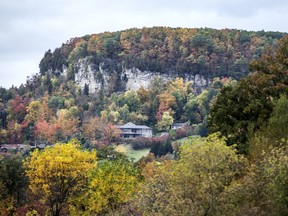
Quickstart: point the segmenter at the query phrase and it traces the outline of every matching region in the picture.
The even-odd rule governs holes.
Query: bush
[[[179,139],[183,138],[187,136],[186,133],[187,135],[186,131],[186,128],[183,127],[178,129],[175,131],[175,138],[176,140]]]
[[[140,137],[133,140],[132,139],[131,145],[134,150],[137,150],[147,148],[151,148],[150,152],[154,154],[156,158],[157,157],[160,157],[167,154],[168,153],[173,153],[173,149],[171,144],[172,140],[172,138],[170,135],[166,135],[164,136],[156,137],[152,138],[148,138]]]
[[[172,140],[170,136],[168,135],[164,136],[158,137],[153,138],[152,144],[150,152],[154,154],[156,158],[157,157],[160,157],[165,155],[169,153],[173,153],[173,149],[171,144]]]
[[[153,142],[153,138],[148,138],[140,137],[138,138],[137,138],[131,141],[131,145],[134,150],[137,150],[147,148],[151,148]]]

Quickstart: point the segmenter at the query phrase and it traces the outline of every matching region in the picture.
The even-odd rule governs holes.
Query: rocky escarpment
[[[197,85],[202,87],[208,82],[204,79],[212,79],[216,77],[230,77],[237,80],[248,75],[249,71],[248,63],[259,58],[266,51],[268,46],[273,48],[278,40],[288,34],[278,32],[250,31],[231,29],[226,29],[220,30],[204,28],[195,29],[185,28],[153,27],[154,28],[130,29],[114,32],[107,32],[96,34],[86,35],[82,37],[72,38],[54,51],[48,50],[45,54],[39,65],[40,69],[40,75],[44,76],[49,73],[57,77],[64,72],[63,65],[67,67],[67,77],[66,81],[76,81],[82,88],[89,86],[90,94],[102,90],[109,93],[131,89],[138,89],[142,84],[145,88],[155,77],[159,76],[164,80],[174,79],[177,75],[183,77],[186,81],[191,80]]]
[[[137,90],[142,86],[145,88],[147,88],[152,80],[159,78],[163,80],[163,82],[175,79],[178,75],[168,74],[162,74],[158,72],[142,71],[137,68],[127,68],[123,67],[117,70],[113,69],[113,70],[107,68],[103,62],[97,65],[92,63],[86,58],[78,60],[77,65],[75,65],[77,69],[75,73],[75,82],[79,85],[81,89],[84,89],[85,85],[89,85],[89,93],[96,93],[101,90],[103,90],[107,93],[129,90]],[[185,82],[190,81],[197,86],[206,86],[209,81],[203,77],[199,75],[192,76],[187,74],[184,78]]]

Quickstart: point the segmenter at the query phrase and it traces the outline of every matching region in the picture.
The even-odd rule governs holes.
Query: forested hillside
[[[12,88],[8,90],[1,88],[1,143],[14,143],[33,142],[39,140],[46,142],[60,140],[64,141],[73,134],[79,138],[83,137],[83,126],[93,118],[98,118],[103,122],[109,122],[113,124],[122,124],[130,121],[139,124],[145,124],[159,131],[165,131],[172,122],[187,122],[191,125],[200,123],[204,124],[199,134],[205,134],[206,117],[209,111],[209,104],[217,94],[222,86],[231,85],[238,79],[247,75],[249,71],[248,62],[259,57],[264,53],[276,46],[277,40],[283,37],[286,33],[272,32],[252,32],[241,30],[190,29],[182,28],[155,27],[151,28],[132,29],[116,32],[87,35],[83,37],[73,38],[52,52],[48,50],[39,64],[40,69],[39,73],[27,79],[26,83],[17,88]],[[80,59],[85,59],[96,65],[101,65],[107,72],[112,74],[107,84],[109,92],[99,88],[96,94],[89,92],[89,87],[86,83],[82,89],[75,81],[75,74],[78,70],[77,64]],[[121,87],[126,78],[120,79],[119,74],[124,67],[137,68],[144,71],[157,72],[161,74],[175,74],[174,78],[170,81],[164,80],[160,77],[150,80],[149,86],[127,91]],[[208,81],[204,87],[188,81],[191,74],[204,76]],[[99,72],[95,71],[94,78],[97,79]],[[161,117],[165,114],[164,122]]]
[[[23,143],[32,148],[25,149],[13,149],[0,153],[0,212],[4,215],[144,215],[264,215],[288,215],[287,153],[288,131],[288,38],[284,33],[272,32],[252,32],[236,30],[191,29],[155,27],[92,35],[72,39],[53,51],[47,51],[40,63],[40,72],[27,80],[26,84],[8,89],[0,88],[0,147]],[[78,63],[84,59],[114,75],[115,79],[109,81],[109,91],[100,88],[97,92],[91,92],[88,83],[82,88],[74,79],[79,70]],[[119,80],[117,75],[126,67],[163,75],[152,79],[148,86],[128,90],[121,87],[124,79]],[[153,127],[153,138],[121,139],[118,126],[130,122]],[[135,150],[148,148],[149,154],[136,161],[129,159],[125,146],[129,146]],[[208,80],[204,87],[186,78],[190,74],[199,74]],[[171,131],[171,125],[176,122],[186,123],[185,127]],[[163,79],[164,75],[173,73],[173,79]],[[45,144],[47,148],[41,149],[39,144]]]
[[[53,51],[47,51],[40,63],[40,72],[42,75],[49,71],[55,73],[63,71],[63,64],[69,68],[68,72],[72,78],[74,72],[73,64],[81,58],[90,56],[90,62],[97,63],[103,62],[110,70],[119,70],[123,67],[136,67],[143,71],[151,71],[163,73],[173,73],[179,76],[185,76],[185,74],[199,74],[209,78],[218,77],[228,77],[239,78],[248,75],[248,62],[252,59],[259,58],[264,51],[269,46],[274,46],[277,40],[283,37],[286,34],[277,32],[255,32],[229,29],[219,30],[204,28],[206,29],[171,28],[165,27],[152,27],[154,28],[131,29],[123,31],[88,35],[81,37],[73,38],[65,44]]]
[[[97,121],[102,123],[100,128],[105,128],[106,123],[117,124],[122,124],[130,121],[139,124],[144,124],[154,128],[155,132],[167,130],[172,122],[187,122],[191,125],[200,124],[196,133],[207,134],[205,127],[210,103],[217,94],[222,86],[236,84],[233,80],[248,75],[248,62],[252,59],[258,59],[263,52],[276,46],[277,40],[285,35],[284,33],[272,32],[252,32],[237,30],[191,29],[179,28],[153,27],[155,28],[131,29],[114,33],[107,32],[72,39],[53,51],[47,51],[40,63],[40,73],[29,78],[26,83],[17,88],[6,89],[2,88],[0,93],[1,99],[1,121],[2,125],[1,136],[1,143],[33,143],[34,141],[51,143],[58,140],[67,141],[71,136],[90,141],[96,139],[106,139],[101,131],[92,139],[84,129],[89,122]],[[111,79],[108,83],[110,91],[106,92],[99,89],[96,94],[89,92],[88,84],[82,89],[74,80],[77,69],[77,61],[84,58],[96,64],[101,64],[103,68],[112,74]],[[121,80],[117,79],[117,75],[123,67],[133,67],[165,74],[174,73],[176,78],[169,81],[165,80],[160,77],[152,79],[148,87],[134,90],[118,92],[121,88]],[[200,74],[208,79],[205,88],[197,86],[194,82],[188,82],[186,78],[190,74]],[[161,118],[165,112],[165,119]],[[91,120],[95,117],[99,120]]]

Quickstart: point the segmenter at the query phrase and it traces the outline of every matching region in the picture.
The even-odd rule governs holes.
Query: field
[[[147,148],[139,150],[135,150],[130,146],[132,145],[126,144],[121,144],[117,146],[115,150],[123,153],[127,155],[129,159],[135,162],[139,160],[142,156],[147,156],[150,150],[150,148]]]

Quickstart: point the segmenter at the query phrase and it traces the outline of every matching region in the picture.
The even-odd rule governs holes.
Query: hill
[[[249,73],[248,62],[259,57],[270,48],[276,47],[277,41],[287,34],[276,32],[253,32],[230,29],[219,30],[211,29],[198,29],[156,27],[152,28],[132,29],[122,31],[88,35],[71,39],[54,51],[48,50],[39,64],[40,72],[27,80],[25,85],[8,89],[0,88],[0,133],[1,143],[30,143],[39,142],[54,143],[58,141],[66,141],[74,137],[91,144],[106,145],[118,139],[113,132],[115,124],[123,124],[129,122],[150,126],[157,132],[167,131],[173,122],[187,122],[191,125],[198,125],[194,132],[201,135],[207,135],[206,125],[210,107],[223,86],[233,87],[238,79],[245,76]]]
[[[116,91],[123,91],[129,89],[137,89],[143,84],[145,88],[151,80],[157,76],[165,77],[168,80],[178,77],[182,77],[187,80],[192,80],[199,85],[205,85],[215,77],[230,77],[237,79],[245,76],[249,73],[248,62],[261,56],[267,47],[275,46],[277,40],[283,37],[287,33],[261,31],[257,32],[241,30],[229,29],[218,30],[206,28],[199,29],[159,27],[151,28],[131,29],[115,32],[107,32],[80,37],[72,38],[60,47],[55,49],[54,51],[48,50],[41,61],[39,66],[41,75],[46,75],[48,72],[55,77],[64,73],[68,80],[73,80],[83,88],[88,85],[90,92],[96,92],[102,89],[107,93],[110,94]]]
[[[0,145],[9,151],[0,153],[0,208],[4,215],[18,214],[23,215],[44,215],[49,212],[53,215],[243,215],[288,215],[288,166],[288,37],[279,38],[285,34],[279,33],[249,32],[234,30],[186,29],[188,32],[212,32],[204,37],[211,38],[211,48],[207,39],[196,50],[195,45],[173,46],[175,37],[179,41],[194,41],[196,36],[185,38],[181,32],[185,29],[153,28],[140,30],[134,29],[116,33],[106,33],[72,39],[53,52],[47,51],[40,64],[40,72],[18,88],[0,89]],[[121,144],[119,125],[128,122],[151,126],[156,136],[149,138],[139,137],[130,141],[131,146]],[[46,144],[51,146],[41,150],[17,152],[22,145],[2,145],[15,143],[34,144]],[[180,70],[177,66],[182,64],[181,58],[200,55],[202,51],[205,64],[194,62]],[[178,54],[168,50],[158,53],[156,47],[143,42],[144,38],[151,40],[159,40],[158,48],[167,46],[179,51],[179,58],[167,58]],[[233,47],[233,52],[214,53],[214,47],[220,44],[224,47]],[[134,81],[142,84],[141,76],[146,77],[147,85],[136,90],[130,89]],[[224,42],[212,35],[233,32],[234,36]],[[136,128],[146,128],[133,126],[131,132],[128,127],[122,128],[126,134],[141,135]],[[103,43],[106,37],[119,34],[119,42]],[[173,122],[185,122],[185,127],[169,130]],[[134,163],[128,160],[148,152],[152,153]],[[126,33],[139,32],[140,43],[136,36],[124,40]],[[166,57],[162,61],[175,62],[158,68],[152,68],[161,65],[161,54]],[[253,61],[241,64],[235,67],[240,58]],[[220,60],[215,67],[210,65],[211,58]],[[168,43],[167,31],[177,36],[170,38],[173,43]],[[239,36],[243,34],[247,36],[245,40],[240,43]],[[143,59],[147,60],[142,69],[140,64]],[[258,59],[256,50],[264,54]],[[181,53],[184,48],[190,51],[185,54]],[[151,34],[158,29],[162,34]],[[152,58],[153,50],[158,54]],[[88,81],[94,81],[94,88]],[[90,39],[96,43],[92,47]],[[129,45],[129,40],[137,40]],[[108,43],[111,48],[104,49]],[[220,70],[225,64],[228,68]],[[219,75],[213,74],[219,69]],[[94,46],[95,52],[89,49]],[[119,49],[112,51],[118,45]],[[193,67],[198,64],[197,70]],[[145,36],[146,31],[151,32]]]

